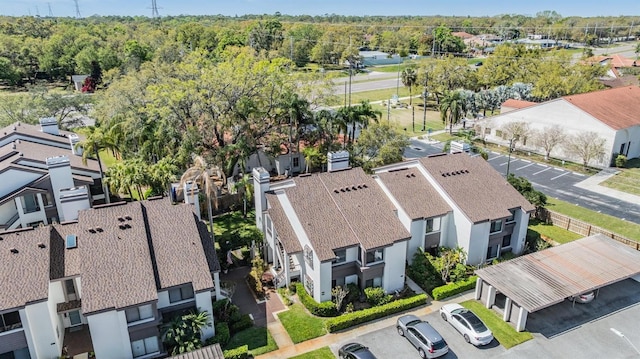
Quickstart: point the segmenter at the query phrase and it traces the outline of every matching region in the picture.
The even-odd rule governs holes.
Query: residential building
[[[19,229],[0,234],[0,279],[2,295],[0,299],[0,358],[56,358],[63,353],[71,355],[92,350],[98,358],[153,358],[166,355],[161,342],[160,326],[176,315],[192,308],[212,313],[212,299],[220,298],[219,265],[211,237],[204,223],[200,221],[189,204],[172,205],[168,199],[159,197],[139,202],[106,204],[77,212],[76,220],[53,225]],[[214,335],[213,325],[204,329],[202,334],[205,339]]]
[[[597,133],[605,142],[605,156],[599,159],[595,159],[588,164],[597,167],[608,167],[615,154],[622,154],[630,158],[640,157],[640,91],[640,87],[634,86],[628,86],[563,97],[511,111],[483,120],[490,123],[484,131],[486,141],[507,145],[509,141],[503,129],[506,124],[514,122],[524,122],[529,124],[530,130],[542,131],[555,125],[560,125],[566,135],[573,135],[588,131]],[[554,147],[550,156],[582,164],[582,159],[577,156],[566,151],[562,144]],[[544,154],[542,149],[536,147],[529,138],[521,138],[517,144],[519,148],[533,152]]]
[[[471,157],[464,153],[438,156],[398,163],[376,169],[374,175],[368,175],[360,168],[348,168],[349,153],[343,151],[329,154],[328,172],[295,177],[285,181],[271,183],[269,173],[259,168],[253,170],[256,205],[256,223],[265,235],[265,261],[270,264],[278,286],[288,284],[295,280],[302,282],[309,293],[318,301],[330,300],[333,286],[355,283],[362,287],[379,286],[389,293],[404,287],[405,265],[420,248],[431,252],[440,246],[461,247],[467,252],[467,264],[480,264],[498,257],[506,251],[522,253],[529,215],[535,209],[487,163],[479,157]]]
[[[74,133],[59,130],[56,118],[42,118],[39,127],[19,122],[0,130],[0,195],[0,230],[7,230],[64,221],[68,220],[61,206],[65,203],[74,202],[73,206],[84,209],[88,208],[95,204],[105,203],[106,197],[103,189],[100,162],[90,158],[83,164],[82,149],[75,146],[82,139]]]

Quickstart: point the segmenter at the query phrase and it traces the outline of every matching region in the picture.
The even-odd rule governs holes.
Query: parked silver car
[[[456,330],[462,334],[466,342],[477,346],[489,344],[494,338],[492,333],[480,319],[471,311],[455,303],[445,305],[440,309],[440,313],[443,320],[448,321]]]
[[[349,343],[342,346],[339,350],[339,359],[376,359],[375,355],[369,350],[369,348],[362,345],[358,343]]]
[[[447,343],[437,331],[427,322],[422,320],[414,315],[405,315],[397,319],[397,330],[399,335],[404,336],[410,343],[416,347],[421,358],[436,358],[447,354],[449,350]]]
[[[569,297],[568,300],[579,303],[584,304],[591,302],[595,297],[595,295],[593,291],[585,293]]]

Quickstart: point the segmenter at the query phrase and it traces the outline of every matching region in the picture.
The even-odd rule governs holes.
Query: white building
[[[212,240],[204,224],[196,216],[191,205],[173,205],[166,199],[152,199],[140,202],[111,204],[80,211],[77,220],[54,225],[20,229],[0,234],[0,318],[0,357],[23,358],[58,358],[63,352],[70,355],[93,351],[98,358],[153,358],[166,355],[161,342],[160,326],[177,312],[191,308],[212,313],[212,298],[220,298],[218,273],[219,267]],[[213,325],[203,330],[202,339],[210,338],[214,334]]]
[[[361,168],[348,169],[348,152],[330,153],[327,173],[300,176],[286,181],[271,184],[268,172],[256,168],[253,173],[256,204],[256,223],[265,235],[265,250],[266,262],[270,263],[278,285],[288,284],[293,280],[299,280],[317,301],[331,300],[331,288],[354,282],[361,287],[379,286],[390,292],[404,288],[405,262],[410,261],[420,247],[430,252],[439,246],[462,247],[468,254],[468,264],[478,264],[496,258],[507,250],[519,253],[523,250],[529,213],[535,209],[489,165],[483,159],[462,154],[446,155],[399,163],[377,169],[373,176],[365,174]]]
[[[42,118],[40,122],[40,127],[19,123],[0,129],[0,200],[0,229],[8,230],[68,220],[60,207],[63,202],[75,201],[78,208],[85,209],[92,205],[105,203],[106,197],[103,189],[100,163],[93,159],[87,159],[86,164],[82,161],[82,149],[74,147],[80,140],[79,136],[73,133],[59,130],[56,118]]]
[[[614,154],[622,154],[630,158],[640,157],[640,87],[630,86],[563,97],[538,104],[514,110],[486,119],[491,125],[485,131],[487,141],[506,145],[509,141],[502,130],[506,124],[514,122],[527,122],[531,130],[540,131],[555,125],[559,125],[567,135],[571,135],[589,131],[598,133],[605,141],[606,154],[602,160],[594,161],[589,164],[598,167],[608,167]],[[557,145],[551,153],[551,157],[582,163],[582,159],[566,152],[562,145]],[[518,147],[533,152],[544,154],[542,149],[536,147],[531,139],[525,138],[518,142]]]

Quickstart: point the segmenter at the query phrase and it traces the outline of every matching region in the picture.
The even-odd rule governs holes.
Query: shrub
[[[447,284],[433,289],[432,295],[435,300],[440,300],[466,291],[475,288],[477,276],[472,276],[466,280]]]
[[[291,306],[293,303],[293,302],[289,296],[288,291],[287,289],[283,288],[278,288],[277,291],[280,295],[284,304],[287,306]]]
[[[392,296],[386,294],[383,288],[379,287],[368,287],[364,289],[367,302],[372,306],[378,306],[383,305],[388,303],[392,300]]]
[[[353,303],[359,299],[361,293],[358,285],[354,283],[350,283],[346,285],[346,287],[349,292],[347,296],[344,300],[344,302],[349,303]]]
[[[412,264],[407,268],[407,275],[424,290],[429,294],[436,287],[443,285],[440,273],[435,268],[428,258],[429,254],[419,250],[414,255]]]
[[[233,317],[239,313],[239,307],[231,303],[229,299],[224,299],[219,301],[213,302],[212,307],[213,314],[215,318],[219,321],[228,322]]]
[[[253,269],[252,269],[247,277],[247,281],[248,281],[250,286],[254,291],[258,297],[262,297],[264,294],[264,292],[262,284],[261,277],[258,276],[258,270],[257,272],[255,268]]]
[[[225,322],[217,322],[215,325],[215,336],[206,340],[205,345],[210,345],[215,343],[219,343],[223,348],[229,341],[231,336],[228,324]]]
[[[626,167],[627,161],[627,157],[624,155],[618,155],[615,159],[615,163],[616,167],[621,168],[622,168]]]
[[[249,358],[249,354],[248,345],[244,345],[236,348],[223,351],[223,355],[225,359],[244,359]]]
[[[426,294],[421,294],[416,296],[404,299],[397,300],[387,304],[358,311],[344,314],[340,316],[328,319],[326,322],[326,327],[329,332],[334,332],[341,330],[363,323],[390,315],[425,304],[427,299]]]
[[[233,334],[237,333],[245,329],[247,329],[253,326],[253,322],[251,318],[248,314],[244,314],[239,316],[240,317],[230,323],[230,329]]]
[[[316,302],[306,291],[302,283],[296,283],[296,291],[301,302],[311,313],[317,316],[324,317],[332,317],[337,315],[337,311],[333,302],[329,301],[320,303]]]
[[[468,266],[461,263],[458,263],[452,270],[450,274],[450,278],[452,282],[456,282],[460,281],[465,280],[473,273],[474,267],[472,266]]]

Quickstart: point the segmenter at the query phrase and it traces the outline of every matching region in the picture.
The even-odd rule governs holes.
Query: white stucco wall
[[[15,201],[9,201],[4,204],[0,206],[0,223],[3,224],[8,222],[17,212]]]
[[[598,133],[606,142],[607,154],[601,162],[595,161],[590,164],[608,168],[611,154],[618,151],[619,145],[615,146],[616,131],[563,99],[558,99],[546,103],[510,112],[485,119],[490,123],[491,133],[485,137],[486,141],[504,144],[509,143],[496,135],[496,130],[501,131],[501,127],[511,122],[528,122],[531,130],[542,130],[553,125],[561,125],[567,135],[590,131]],[[552,157],[569,160],[574,162],[581,163],[581,159],[567,153],[561,145],[560,145],[555,147],[551,153]],[[525,149],[537,153],[544,154],[543,150],[535,147],[530,139],[525,146],[520,142],[515,146],[519,149]]]
[[[472,265],[477,265],[485,262],[489,240],[490,221],[479,223],[471,226],[469,235],[470,241],[467,248],[467,264]]]
[[[97,358],[118,358],[127,359],[132,358],[132,352],[126,319],[125,311],[112,311],[91,315],[87,317],[92,339],[94,351]]]
[[[323,263],[317,262],[320,270],[316,271],[317,279],[314,278],[314,297],[318,302],[329,301],[331,300],[332,278],[332,262],[325,262]]]
[[[359,247],[358,246],[354,246],[346,249],[346,261],[344,262],[348,262],[360,260],[359,256],[358,258]]]
[[[411,265],[413,258],[414,254],[418,251],[418,248],[424,247],[425,229],[425,220],[415,220],[414,222],[413,220],[409,229],[411,237],[406,246],[407,250],[406,254],[406,258]]]
[[[629,158],[633,158],[640,157],[640,126],[634,126],[627,129],[620,130],[616,133],[614,142],[612,147],[612,151],[616,153],[620,153],[621,144],[625,144],[625,155]],[[640,118],[640,114],[638,114],[639,119]],[[628,151],[626,147],[629,147]]]
[[[47,303],[50,317],[52,322],[54,326],[54,331],[56,327],[59,331],[55,334],[59,334],[56,344],[59,353],[62,351],[62,346],[64,339],[64,324],[62,318],[62,316],[57,313],[57,304],[60,303],[65,302],[65,299],[62,286],[61,281],[49,282],[49,295]]]
[[[46,301],[25,306],[26,307],[20,311],[20,315],[32,358],[57,358],[60,354],[60,344],[56,334],[55,324],[52,320],[52,315],[49,310],[49,303]]]
[[[407,245],[408,241],[402,241],[393,244],[392,246],[385,248],[384,257],[385,264],[383,274],[383,288],[387,293],[391,293],[397,290],[402,290],[404,286],[405,276],[405,264],[407,249]]]
[[[516,225],[513,230],[512,239],[512,251],[516,254],[521,254],[523,253],[526,240],[527,229],[529,220],[529,215],[521,209],[518,209],[515,214],[514,218],[516,222]]]
[[[201,311],[205,311],[209,313],[209,318],[211,325],[206,327],[202,330],[202,339],[205,340],[212,337],[214,334],[214,325],[212,306],[212,300],[211,302],[212,295],[211,291],[203,291],[195,294],[196,307]]]

